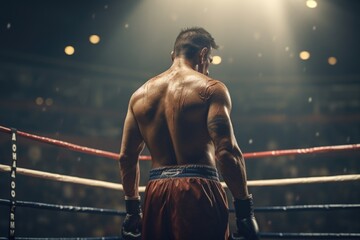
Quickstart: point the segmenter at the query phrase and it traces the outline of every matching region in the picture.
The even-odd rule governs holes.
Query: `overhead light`
[[[217,65],[221,63],[222,60],[220,56],[213,56],[212,60],[212,64],[213,64]]]
[[[64,50],[65,54],[69,55],[73,55],[75,51],[74,47],[69,45],[70,46],[66,46]]]
[[[91,35],[89,38],[89,41],[93,44],[98,44],[100,41],[100,37],[98,35],[94,34],[95,35]]]
[[[317,6],[317,2],[314,0],[307,0],[306,2],[306,6],[310,8],[316,8]]]
[[[301,51],[299,55],[300,59],[304,60],[308,60],[310,57],[310,53],[307,51]]]
[[[337,61],[337,58],[335,57],[329,57],[328,59],[328,63],[331,65],[336,65]]]

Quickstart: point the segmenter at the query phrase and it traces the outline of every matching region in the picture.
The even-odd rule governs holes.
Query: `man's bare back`
[[[180,63],[177,65],[173,66],[167,71],[148,81],[133,94],[130,102],[135,117],[146,145],[151,153],[153,167],[158,167],[171,165],[200,164],[215,166],[214,146],[209,134],[207,126],[207,117],[210,97],[217,87],[223,88],[223,84],[204,75],[199,73],[188,67]]]
[[[171,165],[200,164],[215,166],[214,146],[208,132],[207,124],[207,116],[210,98],[215,89],[223,86],[223,84],[195,71],[188,67],[181,64],[173,66],[167,71],[148,81],[134,93],[130,103],[132,107],[134,115],[139,124],[140,131],[151,154],[153,167],[158,167]]]

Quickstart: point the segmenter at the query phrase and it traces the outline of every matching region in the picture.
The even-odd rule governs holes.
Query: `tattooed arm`
[[[243,156],[235,137],[230,117],[231,107],[231,101],[229,93],[224,84],[218,84],[214,86],[213,94],[209,100],[210,102],[207,121],[209,134],[215,146],[215,154],[218,168],[224,180],[235,199],[246,199],[249,195],[247,187],[247,182],[245,164]]]

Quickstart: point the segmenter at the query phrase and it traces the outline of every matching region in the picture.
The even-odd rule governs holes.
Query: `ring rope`
[[[39,178],[57,181],[62,182],[73,183],[90,186],[96,187],[100,187],[117,190],[123,190],[123,188],[122,184],[108,182],[97,180],[84,178],[65,175],[51,173],[42,171],[34,170],[23,168],[18,167],[17,169],[17,173],[23,175]],[[0,171],[4,171],[9,172],[11,168],[10,167],[10,166],[0,164]]]
[[[341,210],[360,209],[360,204],[326,204],[322,205],[301,205],[285,206],[281,206],[261,207],[255,207],[254,210],[256,212],[285,212],[292,211],[290,212],[303,211],[313,211],[317,210],[322,211]],[[234,212],[234,209],[230,209],[230,211]]]
[[[347,145],[327,146],[317,147],[298,149],[278,150],[246,153],[243,154],[246,159],[253,158],[258,158],[272,156],[296,155],[300,154],[321,153],[332,151],[360,150],[360,144],[349,144]],[[57,140],[28,133],[20,131],[17,131],[17,135],[27,138],[40,142],[47,143],[53,145],[63,147],[75,151],[112,159],[117,160],[119,159],[119,154],[107,151],[86,147],[63,141]],[[0,131],[7,133],[11,133],[11,129],[6,127],[0,126]],[[151,160],[150,156],[141,155],[139,158],[141,160]]]
[[[16,203],[17,207],[25,207],[39,209],[56,210],[81,213],[92,213],[106,215],[125,216],[127,212],[112,209],[108,209],[88,207],[79,206],[63,205],[44,203],[39,202],[23,201],[17,201]],[[259,207],[254,207],[254,212],[285,212],[312,211],[316,210],[321,211],[346,210],[360,209],[360,204],[325,204],[323,205],[303,205],[281,206]],[[9,199],[0,199],[0,205],[8,206],[12,205]],[[235,209],[229,209],[229,212],[235,212]]]
[[[360,181],[360,174],[353,174],[351,175],[340,175],[334,176],[314,177],[300,178],[280,179],[258,180],[248,180],[248,186],[252,187],[269,186],[279,186],[299,184],[303,184],[324,183],[333,182],[356,181]],[[56,181],[72,183],[80,184],[90,186],[107,188],[117,190],[123,190],[123,185],[121,184],[103,181],[84,178],[77,177],[46,172],[36,170],[32,170],[18,167],[17,172],[18,174]],[[0,171],[8,172],[11,170],[10,166],[0,164]],[[145,192],[145,186],[139,186],[139,192]],[[227,187],[225,182],[221,182],[223,187]]]
[[[266,238],[277,239],[281,238],[282,239],[328,239],[326,240],[333,239],[359,239],[360,237],[360,233],[273,233],[270,232],[266,233],[259,233],[260,237]]]
[[[350,174],[348,175],[339,175],[329,176],[313,177],[293,178],[279,179],[257,180],[249,180],[248,182],[248,186],[256,187],[273,186],[295,185],[300,184],[308,184],[323,183],[336,182],[355,181],[359,181],[360,179],[360,174]],[[226,187],[226,183],[222,182],[223,187]]]
[[[122,240],[122,238],[121,237],[113,236],[111,237],[73,237],[65,238],[61,237],[57,238],[46,238],[22,237],[17,237],[14,239],[19,240]],[[4,237],[0,237],[0,240],[9,240],[9,239]]]
[[[39,202],[23,201],[17,201],[16,204],[17,207],[24,207],[40,209],[55,210],[65,211],[69,212],[86,213],[95,213],[105,215],[110,215],[125,216],[127,212],[111,209],[95,208],[91,207],[75,206],[67,205],[63,205],[44,203]],[[11,204],[10,200],[4,199],[0,199],[0,205],[10,206]]]
[[[106,151],[91,148],[78,145],[63,141],[53,139],[32,134],[20,131],[17,131],[17,134],[20,136],[40,142],[46,143],[52,145],[58,146],[79,152],[86,153],[102,157],[118,160],[119,156],[118,154]],[[11,129],[1,126],[0,127],[0,131],[7,133],[11,133]]]
[[[272,233],[268,232],[270,233],[259,233],[260,237],[264,238],[279,239],[329,239],[340,239],[338,238],[345,239],[359,239],[360,235],[360,234],[356,233]],[[17,240],[118,240],[122,238],[118,237],[87,237],[89,238],[84,237],[78,238],[41,238],[21,237],[16,237]],[[0,237],[0,240],[8,240],[8,238]]]

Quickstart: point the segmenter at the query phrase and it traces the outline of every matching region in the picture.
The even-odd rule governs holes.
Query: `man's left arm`
[[[135,198],[139,196],[139,192],[138,191],[140,176],[139,159],[139,155],[143,149],[145,145],[130,105],[125,119],[123,130],[123,133],[120,152],[119,162],[120,166],[120,171],[124,190],[126,198]]]

